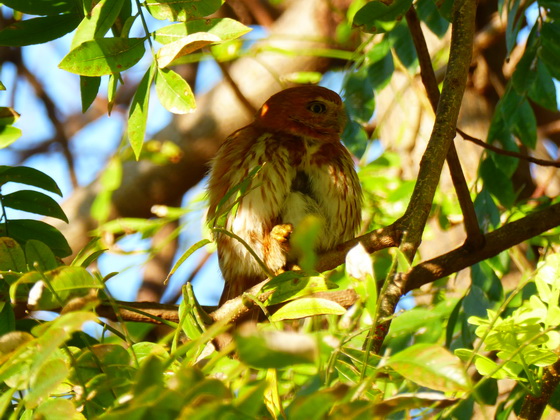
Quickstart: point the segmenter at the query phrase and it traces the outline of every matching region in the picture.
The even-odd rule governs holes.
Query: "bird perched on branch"
[[[288,265],[297,263],[297,256],[290,250],[289,239],[292,232],[308,216],[315,216],[323,224],[314,246],[317,252],[331,250],[338,244],[354,237],[360,225],[362,193],[351,155],[339,140],[346,123],[344,107],[339,95],[328,89],[317,86],[302,86],[284,90],[274,95],[261,107],[252,123],[230,135],[222,145],[212,163],[208,187],[209,205],[208,219],[217,243],[219,263],[226,284],[220,303],[237,296],[267,277],[282,272]],[[249,247],[258,258],[252,255]]]

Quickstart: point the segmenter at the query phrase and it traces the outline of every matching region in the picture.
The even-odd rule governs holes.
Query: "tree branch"
[[[468,187],[461,165],[454,142],[450,142],[447,160],[452,180],[463,215],[464,225],[467,236],[467,242],[473,248],[477,248],[483,244],[484,236],[480,228]],[[421,77],[431,104],[434,111],[436,112],[440,97],[438,85],[425,38],[420,25],[420,22],[413,6],[405,14],[419,60],[421,72]]]
[[[458,116],[465,88],[472,55],[477,0],[463,0],[453,12],[451,44],[447,70],[438,104],[433,130],[420,163],[418,178],[405,214],[395,222],[397,229],[403,231],[402,249],[411,261],[420,243],[424,229],[427,222],[440,176],[451,144],[455,135]],[[376,324],[371,348],[374,353],[379,353],[386,335],[389,330],[391,317],[400,298],[408,287],[406,278],[402,276],[394,276],[389,279],[385,292],[380,298],[378,318],[381,321]]]
[[[414,266],[409,272],[401,274],[398,283],[406,285],[402,291],[405,293],[452,274],[498,254],[520,243],[560,225],[560,202],[513,222],[509,223],[485,236],[485,245],[475,252],[464,245],[450,252]],[[320,256],[321,271],[333,269],[343,261],[347,251],[361,241],[369,242],[369,247],[385,248],[394,241],[387,232],[392,232],[394,228],[387,227],[344,243],[337,250]],[[178,322],[177,305],[146,302],[117,302],[118,306],[124,306],[119,315],[126,321],[149,322],[158,322],[151,318],[130,309],[130,307],[173,322]],[[253,304],[242,295],[226,302],[220,308],[204,307],[214,321],[226,319],[233,321],[248,313]],[[347,308],[355,303],[357,298],[352,289],[321,293],[320,297],[332,300]],[[108,304],[103,304],[97,307],[97,314],[113,320],[117,319],[112,306]],[[249,289],[245,293],[257,296],[268,279]],[[269,294],[263,294],[258,298],[263,302]]]
[[[560,225],[560,202],[540,211],[531,214],[523,218],[507,224],[500,228],[485,235],[485,245],[477,250],[470,249],[464,245],[450,252],[414,266],[409,272],[402,275],[401,281],[405,284],[404,293],[420,287],[492,257],[520,243]]]
[[[539,419],[541,418],[546,407],[558,385],[560,384],[560,360],[552,365],[544,368],[544,373],[541,382],[541,393],[539,396],[535,396],[528,394],[525,398],[519,415],[519,419],[524,420]]]
[[[409,205],[405,213],[398,222],[407,232],[406,242],[403,249],[409,256],[413,255],[421,241],[422,234],[428,218],[435,193],[446,157],[451,143],[455,135],[457,121],[471,61],[474,35],[474,24],[476,8],[476,0],[464,0],[454,12],[451,44],[447,70],[440,99],[438,103],[434,127],[421,161],[418,177]]]

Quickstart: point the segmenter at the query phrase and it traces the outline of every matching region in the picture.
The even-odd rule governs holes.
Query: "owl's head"
[[[257,114],[255,124],[261,124],[269,130],[307,137],[322,141],[338,141],[346,123],[346,116],[343,103],[338,94],[326,88],[318,86],[301,86],[284,90],[270,97],[260,109]]]

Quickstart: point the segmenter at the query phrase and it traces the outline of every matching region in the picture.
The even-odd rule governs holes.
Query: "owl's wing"
[[[290,188],[294,170],[289,166],[289,157],[286,149],[277,146],[282,139],[252,126],[248,126],[231,135],[222,146],[213,162],[208,186],[209,204],[208,220],[240,237],[256,254],[260,259],[268,264],[271,259],[271,253],[278,253],[278,249],[271,245],[270,232],[278,222],[281,209]],[[228,294],[240,292],[265,278],[266,274],[242,242],[223,233],[215,235],[218,245],[220,266],[226,282],[226,289],[236,288]],[[269,267],[273,272],[285,264],[285,257],[280,255],[284,260],[275,258],[275,266]]]
[[[322,235],[319,248],[323,250],[331,249],[338,244],[354,237],[360,227],[361,221],[362,191],[350,152],[339,142],[335,143],[325,143],[312,155],[309,170],[310,184],[313,192],[313,196],[317,197],[319,205],[323,212],[327,224]]]

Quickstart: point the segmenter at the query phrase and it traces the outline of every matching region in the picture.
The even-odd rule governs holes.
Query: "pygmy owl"
[[[220,148],[212,163],[208,187],[209,204],[208,221],[214,226],[218,225],[242,238],[273,274],[281,273],[288,264],[297,264],[297,255],[290,251],[289,235],[307,215],[316,217],[323,226],[313,248],[319,253],[333,249],[336,245],[354,237],[360,225],[362,193],[351,155],[339,140],[346,123],[346,116],[341,98],[334,91],[318,86],[302,86],[284,90],[274,95],[260,108],[253,122],[230,135]],[[265,279],[268,275],[240,241],[219,231],[216,235],[219,263],[225,282],[225,286],[220,303],[239,295],[247,289]]]

